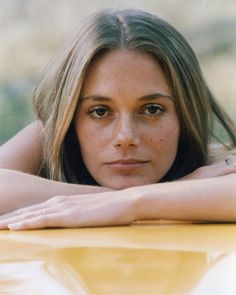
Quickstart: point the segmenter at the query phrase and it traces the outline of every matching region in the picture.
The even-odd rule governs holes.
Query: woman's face
[[[98,184],[115,189],[121,189],[134,186],[156,183],[165,175],[172,165],[176,156],[180,131],[180,126],[174,105],[173,97],[165,76],[158,62],[151,55],[134,51],[124,50],[113,50],[102,55],[91,65],[83,86],[81,99],[76,112],[75,121],[76,133],[80,144],[82,157],[86,167]]]

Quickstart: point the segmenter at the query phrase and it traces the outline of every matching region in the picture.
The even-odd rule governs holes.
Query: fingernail
[[[14,224],[8,224],[8,228],[11,230],[17,230],[19,227],[20,226],[16,223],[12,223]]]

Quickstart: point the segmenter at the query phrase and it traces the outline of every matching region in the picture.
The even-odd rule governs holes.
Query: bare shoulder
[[[38,174],[41,166],[43,154],[43,135],[42,137],[43,129],[42,125],[39,121],[35,121],[27,126],[0,147],[0,168],[4,168],[16,170],[32,174]]]

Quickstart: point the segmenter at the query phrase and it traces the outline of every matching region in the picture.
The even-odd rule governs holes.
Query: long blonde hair
[[[80,96],[81,89],[89,67],[93,60],[99,55],[109,50],[118,49],[135,50],[153,55],[161,64],[174,95],[174,101],[181,127],[181,132],[177,156],[174,164],[163,180],[172,180],[185,175],[207,162],[207,147],[213,134],[215,118],[219,121],[229,136],[232,147],[236,144],[235,126],[228,116],[217,103],[208,88],[203,77],[197,60],[193,51],[184,38],[167,22],[149,13],[137,10],[107,10],[99,12],[91,16],[74,32],[72,36],[49,64],[42,76],[41,82],[35,91],[33,99],[35,110],[38,117],[44,125],[44,164],[48,172],[49,178],[61,181],[90,184],[94,182],[86,168],[81,157],[78,141],[74,133],[73,119]]]

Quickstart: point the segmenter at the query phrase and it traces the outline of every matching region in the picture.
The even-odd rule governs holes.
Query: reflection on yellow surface
[[[175,295],[236,294],[236,225],[224,224],[142,224],[123,227],[95,228],[79,229],[66,229],[19,232],[0,231],[0,294],[32,295],[43,294],[79,294],[112,295],[129,294],[133,295],[146,294]]]

